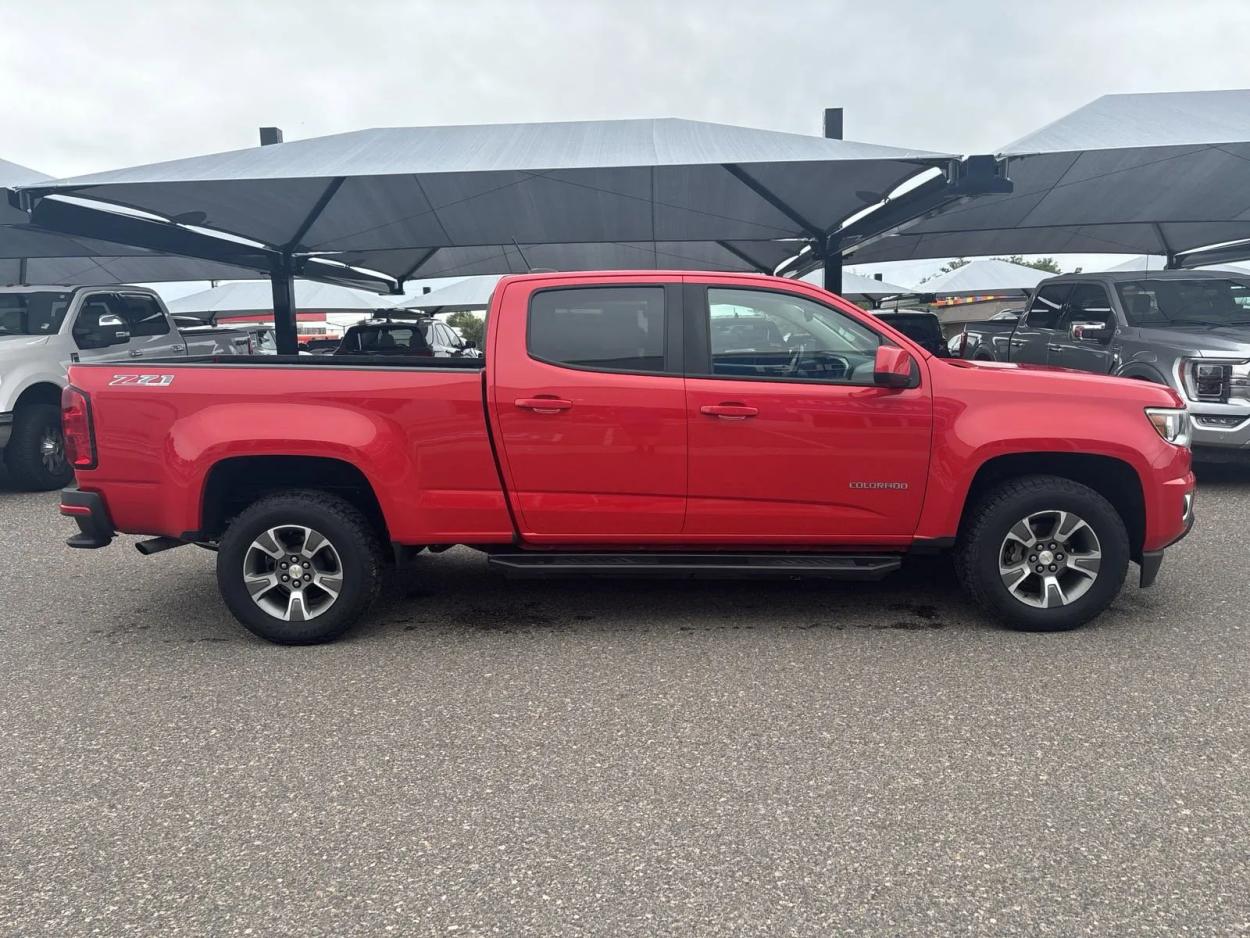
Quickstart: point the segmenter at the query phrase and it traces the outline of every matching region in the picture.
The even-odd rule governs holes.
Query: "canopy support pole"
[[[843,256],[839,248],[839,241],[835,238],[827,238],[818,243],[818,249],[822,257],[823,273],[823,286],[827,291],[841,295],[843,287]]]
[[[284,254],[274,266],[270,276],[271,281],[276,345],[278,354],[285,355],[298,355],[297,321],[294,296],[294,280],[292,259],[289,254]]]
[[[24,286],[27,285],[28,267],[28,259],[23,257],[19,259],[18,274],[18,285]]]

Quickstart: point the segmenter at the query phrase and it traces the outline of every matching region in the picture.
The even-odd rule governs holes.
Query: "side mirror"
[[[910,355],[902,349],[894,346],[880,345],[876,352],[873,377],[875,386],[894,388],[905,388],[914,386],[913,369],[913,361]]]
[[[121,317],[111,314],[100,315],[96,323],[74,330],[74,336],[77,344],[84,349],[99,349],[127,343],[131,336],[128,327]]]
[[[476,349],[476,343],[471,340],[465,340],[462,345],[462,348],[467,349]]]
[[[1071,340],[1081,342],[1104,342],[1111,338],[1112,332],[1110,325],[1101,321],[1077,321],[1070,324],[1068,333]]]

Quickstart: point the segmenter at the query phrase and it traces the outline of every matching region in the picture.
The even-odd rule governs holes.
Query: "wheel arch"
[[[293,489],[316,490],[340,496],[361,512],[385,544],[390,542],[389,528],[375,488],[363,471],[348,461],[332,457],[300,455],[257,455],[228,457],[215,462],[206,474],[200,498],[199,528],[190,539],[216,540],[234,516],[259,499],[274,493]]]
[[[25,387],[17,396],[14,402],[14,411],[33,404],[50,404],[59,407],[60,405],[63,386],[46,379],[37,379]]]
[[[963,537],[969,521],[975,509],[989,491],[1004,481],[1029,475],[1048,475],[1061,477],[1088,486],[1108,500],[1123,520],[1128,534],[1132,560],[1140,561],[1146,530],[1146,511],[1144,490],[1137,470],[1129,463],[1116,457],[1098,454],[1036,451],[1005,454],[991,457],[980,465],[972,480],[963,503],[959,525],[959,537]]]

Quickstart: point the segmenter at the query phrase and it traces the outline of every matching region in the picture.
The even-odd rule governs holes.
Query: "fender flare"
[[[1144,380],[1170,387],[1171,386],[1164,375],[1152,364],[1140,362],[1128,362],[1116,372],[1115,376],[1129,379]]]

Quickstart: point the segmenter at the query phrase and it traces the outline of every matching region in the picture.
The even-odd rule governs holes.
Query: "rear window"
[[[589,369],[634,372],[660,372],[664,370],[665,300],[663,287],[598,287],[539,291],[531,298],[528,323],[527,348],[532,357],[551,363]]]
[[[349,330],[338,347],[339,352],[345,354],[373,354],[428,355],[432,348],[425,338],[429,323],[422,323],[355,327]]]

